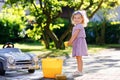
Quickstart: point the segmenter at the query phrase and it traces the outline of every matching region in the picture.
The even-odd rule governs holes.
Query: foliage
[[[96,38],[95,40],[96,36],[94,28],[95,29],[96,26],[97,28],[97,24],[96,24],[92,22],[90,22],[88,26],[88,27],[85,28],[86,34],[86,39],[88,44],[94,44],[96,41],[95,42]]]
[[[83,9],[87,11],[89,18],[91,18],[100,8],[101,7],[110,7],[110,8],[117,5],[116,4],[118,4],[118,0],[106,0],[108,1],[104,0],[38,0],[38,3],[36,3],[36,0],[7,0],[6,5],[7,6],[12,7],[16,7],[16,6],[18,7],[19,5],[23,7],[25,10],[29,10],[30,14],[31,15],[35,17],[35,20],[37,24],[37,26],[34,26],[33,30],[28,29],[28,31],[29,37],[33,37],[35,39],[39,39],[41,36],[42,34],[42,39],[44,40],[46,48],[49,48],[49,43],[50,39],[54,42],[55,46],[55,47],[60,49],[64,48],[63,43],[63,42],[67,35],[68,37],[70,30],[71,32],[72,25],[70,24],[69,27],[61,34],[63,35],[59,35],[59,36],[55,34],[54,29],[59,28],[61,28],[62,30],[63,25],[63,23],[61,27],[61,24],[53,24],[57,22],[58,22],[58,18],[65,14],[66,12],[67,14],[67,18],[69,22],[70,23],[70,17],[74,9],[75,10],[79,10]],[[65,8],[66,8],[66,10],[62,9]],[[112,5],[110,5],[111,3]],[[114,3],[115,5],[113,5]],[[30,33],[32,34],[29,34]]]
[[[106,32],[105,36],[106,40],[106,43],[110,43],[108,44],[113,43],[120,43],[119,40],[120,42],[120,22],[109,22],[111,23],[107,23]]]
[[[105,38],[104,36],[105,40],[105,43],[110,44],[114,44],[117,43],[115,44],[119,43],[120,37],[120,23],[118,22],[119,23],[111,22],[106,22],[105,25],[106,23],[105,30]],[[94,44],[96,42],[96,44],[100,44],[98,43],[96,41],[96,37],[99,36],[100,38],[101,34],[101,23],[99,22],[92,22],[90,23],[89,24],[89,25],[86,29],[87,38],[87,42],[90,44]],[[100,40],[102,40],[101,38]]]
[[[69,26],[69,21],[66,19],[62,18],[58,18],[58,20],[53,24],[55,25],[59,24],[63,24],[65,25],[61,25],[61,27],[56,28],[52,31],[58,36],[59,39],[62,34],[60,33],[64,33],[64,32]],[[64,27],[62,27],[62,26],[63,26]]]
[[[0,34],[1,40],[0,38],[0,43],[4,43],[10,41],[14,42],[15,41],[19,39],[21,37],[19,35],[22,30],[23,26],[24,27],[23,23],[21,19],[21,16],[18,16],[18,14],[19,13],[16,13],[18,11],[15,11],[14,15],[13,13],[12,15],[13,11],[13,9],[5,9],[1,12],[3,13],[0,13],[0,31],[1,29]],[[21,11],[19,14],[19,15],[21,15]],[[17,14],[16,16],[15,14],[16,14]]]

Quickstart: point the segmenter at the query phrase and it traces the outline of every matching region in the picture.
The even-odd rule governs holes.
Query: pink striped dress
[[[73,42],[72,47],[72,55],[73,57],[78,56],[87,56],[88,55],[87,51],[88,51],[86,39],[85,40],[86,36],[84,27],[80,24],[78,24],[74,26],[72,32],[72,36],[74,34],[75,30],[80,29],[80,31],[77,37]]]

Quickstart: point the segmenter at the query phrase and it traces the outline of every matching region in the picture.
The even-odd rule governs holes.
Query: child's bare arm
[[[72,45],[72,42],[77,38],[78,34],[80,31],[80,29],[77,29],[72,36],[68,42],[68,45]]]

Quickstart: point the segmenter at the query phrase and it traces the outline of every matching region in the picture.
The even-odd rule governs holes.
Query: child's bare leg
[[[82,72],[83,68],[83,65],[82,56],[76,56],[78,68],[78,71]]]

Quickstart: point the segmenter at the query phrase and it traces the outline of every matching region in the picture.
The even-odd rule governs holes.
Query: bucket
[[[43,76],[46,78],[55,78],[55,76],[61,74],[62,73],[62,69],[63,61],[62,59],[52,58],[44,58],[46,59],[42,59],[42,68]]]

